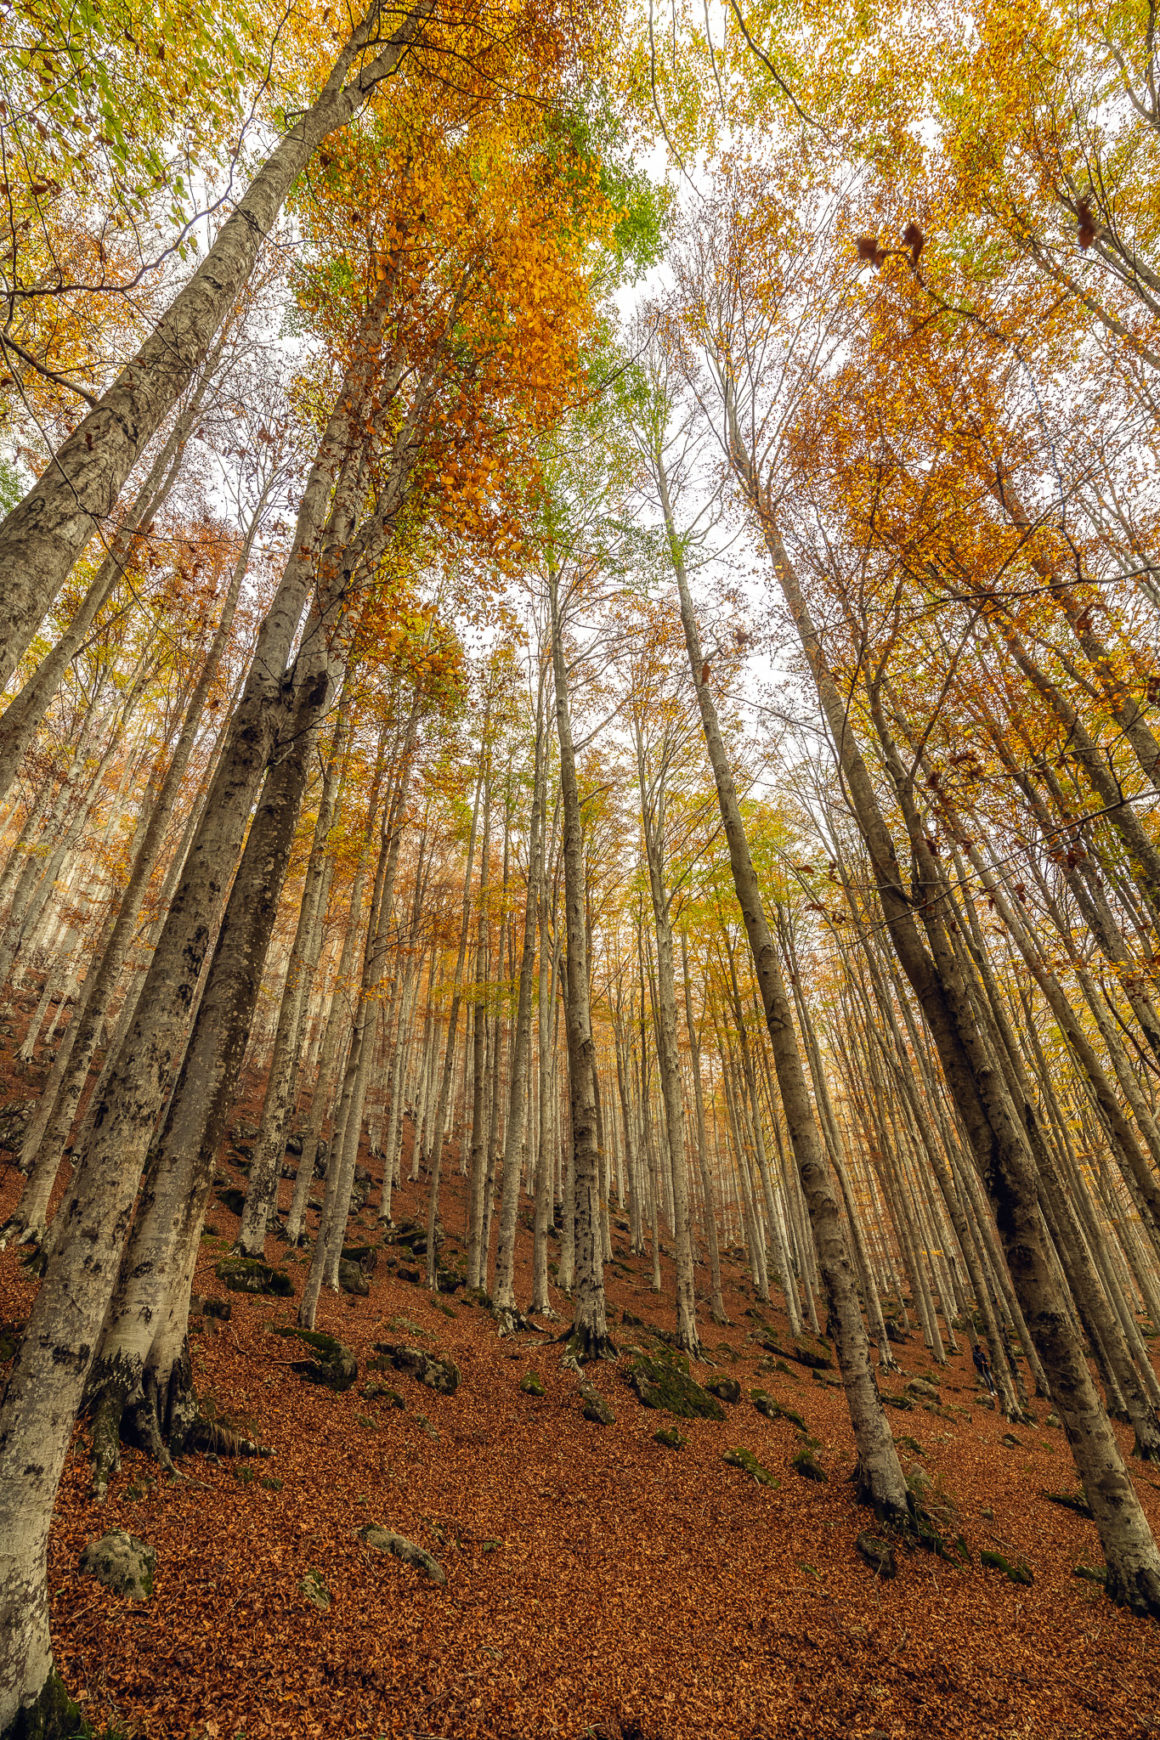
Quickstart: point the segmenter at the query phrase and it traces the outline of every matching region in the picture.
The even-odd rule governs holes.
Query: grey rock
[[[324,1582],[320,1573],[316,1571],[310,1571],[300,1581],[298,1586],[299,1590],[313,1606],[322,1611],[328,1611],[332,1603],[332,1597]]]
[[[857,1551],[876,1576],[884,1580],[892,1579],[897,1574],[897,1566],[893,1549],[889,1543],[864,1531],[857,1536],[855,1544]]]
[[[152,1594],[157,1551],[151,1546],[121,1529],[116,1529],[86,1546],[80,1558],[80,1567],[116,1594],[138,1600],[148,1600]]]
[[[402,1344],[375,1343],[375,1349],[380,1358],[376,1363],[376,1369],[391,1368],[409,1373],[422,1383],[438,1393],[448,1395],[454,1394],[460,1381],[459,1369],[452,1360],[438,1358],[420,1349]]]
[[[593,1423],[608,1425],[615,1423],[615,1415],[610,1405],[595,1386],[589,1382],[585,1382],[579,1387],[583,1417]]]
[[[912,1397],[921,1401],[940,1402],[941,1396],[939,1389],[934,1385],[922,1378],[917,1377],[908,1381],[904,1387],[904,1392]]]
[[[341,1392],[351,1389],[358,1375],[357,1359],[352,1351],[336,1339],[320,1332],[302,1330],[292,1326],[279,1326],[274,1329],[273,1334],[299,1341],[315,1355],[314,1359],[304,1359],[294,1362],[293,1369],[307,1381]]]
[[[741,1399],[741,1387],[738,1380],[724,1376],[720,1376],[712,1379],[703,1386],[707,1393],[729,1404],[738,1404]]]
[[[370,1284],[367,1275],[361,1265],[348,1260],[339,1260],[339,1283],[341,1290],[348,1294],[364,1297],[370,1294]]]
[[[217,1275],[230,1290],[254,1295],[293,1296],[293,1285],[289,1276],[257,1259],[234,1257],[221,1259],[216,1268]]]
[[[394,1532],[376,1525],[368,1525],[359,1531],[359,1538],[376,1550],[393,1555],[404,1562],[424,1571],[430,1580],[440,1586],[445,1585],[446,1577],[442,1568],[433,1556],[420,1547]]]

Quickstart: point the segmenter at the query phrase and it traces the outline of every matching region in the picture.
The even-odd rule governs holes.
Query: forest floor
[[[695,1375],[738,1377],[743,1399],[723,1421],[678,1420],[643,1407],[622,1380],[629,1356],[588,1371],[617,1415],[609,1427],[582,1418],[576,1376],[560,1369],[559,1325],[501,1340],[486,1308],[431,1295],[384,1265],[409,1253],[384,1246],[366,1298],[324,1294],[317,1323],[356,1352],[360,1377],[345,1394],[308,1384],[290,1368],[296,1345],[269,1332],[294,1320],[295,1300],[230,1294],[216,1275],[237,1218],[215,1200],[198,1268],[197,1293],[230,1301],[230,1320],[195,1319],[196,1386],[221,1417],[251,1432],[270,1453],[265,1459],[186,1457],[176,1482],[131,1448],[103,1506],[91,1501],[84,1425],[66,1468],[50,1550],[54,1645],[63,1675],[95,1727],[150,1740],[249,1740],[389,1736],[391,1740],[797,1740],[913,1740],[959,1735],[1024,1740],[1160,1736],[1160,1630],[1111,1606],[1073,1567],[1101,1562],[1094,1525],[1040,1495],[1077,1486],[1064,1438],[1038,1401],[1036,1427],[1013,1427],[980,1404],[973,1371],[962,1352],[938,1370],[916,1335],[895,1350],[905,1374],[883,1384],[894,1395],[915,1375],[939,1385],[942,1408],[890,1412],[906,1468],[916,1463],[954,1503],[973,1562],[955,1566],[919,1550],[900,1550],[896,1580],[878,1580],[854,1549],[858,1531],[875,1526],[851,1491],[852,1441],[842,1393],[803,1368],[769,1372],[754,1309],[788,1347],[782,1310],[756,1305],[739,1263],[726,1260],[728,1328],[702,1320],[709,1360]],[[617,1342],[651,1347],[643,1323],[672,1329],[671,1265],[660,1297],[618,1225],[607,1286]],[[84,1545],[119,1526],[157,1549],[152,1599],[119,1599],[78,1568]],[[407,1342],[455,1360],[462,1379],[454,1396],[437,1395],[407,1375],[367,1373],[376,1341]],[[790,1466],[800,1438],[792,1423],[763,1418],[748,1397],[759,1386],[803,1416],[829,1480],[804,1480]],[[395,1530],[433,1553],[447,1573],[445,1587],[359,1540],[368,1522]],[[20,1325],[36,1284],[16,1251],[0,1255],[0,1325]],[[452,1256],[462,1248],[463,1192],[453,1153],[443,1214]],[[764,1488],[721,1458],[734,1445],[749,1448],[780,1482]],[[1024,1587],[979,1562],[984,1549],[1028,1562],[1035,1580]],[[308,1258],[270,1240],[267,1251],[301,1294]],[[1160,1531],[1160,1484],[1134,1462],[1142,1501]],[[395,1223],[422,1215],[421,1182],[396,1193]],[[362,1394],[368,1376],[396,1387],[406,1406]],[[300,1589],[313,1572],[332,1600],[319,1611]],[[350,1241],[382,1243],[368,1209]],[[676,1424],[687,1443],[677,1450],[654,1441],[655,1431]],[[0,1218],[15,1196],[16,1177],[0,1170]],[[519,1388],[529,1371],[542,1379],[542,1398]],[[243,1181],[225,1150],[222,1175]]]

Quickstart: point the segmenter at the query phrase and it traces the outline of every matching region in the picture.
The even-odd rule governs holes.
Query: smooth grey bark
[[[697,1324],[683,1092],[677,1036],[676,987],[670,897],[666,888],[663,859],[665,776],[663,767],[650,779],[646,770],[642,733],[636,730],[636,753],[644,842],[656,943],[656,1040],[672,1180],[678,1346],[695,1357],[701,1351]]]
[[[325,760],[323,781],[296,929],[289,957],[269,1066],[259,1132],[254,1146],[237,1244],[239,1253],[253,1258],[263,1258],[269,1217],[275,1202],[297,1078],[302,1028],[321,941],[320,909],[329,867],[328,846],[340,794],[340,770],[344,761],[347,717],[341,701]]]
[[[701,1068],[701,1047],[693,1012],[686,933],[681,931],[684,1005],[690,1051],[695,1107],[697,1156],[701,1181],[703,1216],[710,1270],[710,1308],[713,1322],[725,1325],[728,1321],[723,1299],[720,1253],[714,1187],[708,1161]]]
[[[93,1105],[88,1139],[58,1216],[46,1269],[0,1410],[0,1735],[42,1693],[49,1659],[45,1550],[52,1507],[71,1433],[116,1277],[145,1154],[183,1044],[214,921],[235,866],[250,811],[266,767],[275,719],[284,712],[283,680],[314,564],[314,547],[346,445],[350,414],[358,412],[365,390],[367,357],[361,353],[327,427],[304,491],[290,557],[257,641],[252,667],[132,1019]],[[35,490],[7,521],[0,565],[33,560],[38,549],[60,582],[71,561],[70,550],[87,539],[88,517],[56,513]],[[35,576],[24,576],[5,644],[14,659],[20,636],[10,632],[28,603]],[[151,434],[189,375],[187,368],[151,424]],[[238,287],[232,281],[214,324],[215,329]]]
[[[572,735],[568,672],[564,651],[558,570],[549,559],[548,583],[563,830],[561,854],[564,868],[566,955],[564,1015],[568,1057],[571,1124],[569,1150],[573,1164],[575,1269],[572,1325],[566,1340],[570,1355],[581,1362],[613,1353],[607,1325],[600,1226],[600,1159],[597,1140],[595,1096],[595,1050],[591,1020],[583,825]]]
[[[533,991],[536,968],[537,916],[539,908],[543,850],[543,817],[546,764],[544,721],[545,667],[541,666],[537,703],[531,812],[529,822],[528,866],[516,1017],[511,1057],[508,1116],[505,1137],[493,1304],[502,1326],[511,1331],[519,1314],[514,1284],[516,1232],[520,1184],[530,1092],[530,1068]]]
[[[232,573],[216,630],[188,704],[178,739],[159,789],[152,804],[110,934],[89,977],[43,1091],[40,1106],[26,1133],[21,1155],[31,1175],[11,1227],[20,1237],[42,1238],[47,1207],[110,1003],[133,945],[138,922],[154,870],[161,855],[208,700],[229,640],[241,586],[265,501],[258,504]]]
[[[730,857],[730,863],[766,1017],[780,1093],[815,1243],[835,1349],[847,1399],[858,1456],[857,1482],[860,1494],[884,1514],[902,1519],[910,1516],[909,1495],[872,1370],[853,1266],[810,1100],[789,1001],[744,830],[733,777],[712,696],[671,502],[662,451],[658,446],[652,457],[678,593],[686,646]]]
[[[895,847],[794,568],[781,540],[772,511],[742,443],[732,408],[727,406],[730,457],[765,538],[774,570],[807,659],[858,825],[866,843],[887,928],[930,1030],[953,1100],[966,1128],[996,1219],[1010,1273],[1042,1362],[1096,1521],[1108,1566],[1106,1587],[1112,1599],[1160,1617],[1160,1556],[1094,1386],[1044,1239],[1033,1160],[1015,1108],[979,1031],[976,1013],[962,986],[927,891],[941,885],[924,833],[906,809],[907,785],[892,781],[905,816],[923,897],[920,907],[930,952],[919,933],[913,904],[905,892]]]
[[[393,787],[385,808],[355,1018],[342,1089],[342,1136],[332,1144],[324,1203],[310,1269],[298,1315],[300,1326],[313,1330],[322,1285],[337,1287],[339,1264],[349,1213],[366,1093],[380,1010],[379,993],[391,936],[395,882],[405,821],[405,805],[419,724],[420,702],[416,695],[410,710]]]
[[[462,994],[462,980],[468,942],[471,908],[471,886],[483,776],[481,769],[476,781],[464,879],[460,931],[456,964],[453,977],[446,1044],[434,1119],[430,1163],[431,1168],[427,1213],[426,1285],[433,1291],[437,1289],[437,1245],[438,1211],[442,1156],[455,1062],[455,1041]],[[486,708],[482,730],[486,739],[490,715]]]

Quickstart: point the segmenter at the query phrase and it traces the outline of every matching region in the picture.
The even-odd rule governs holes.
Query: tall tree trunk
[[[734,884],[746,930],[767,1023],[782,1102],[817,1251],[828,1316],[847,1399],[858,1455],[857,1483],[860,1495],[886,1515],[905,1520],[910,1514],[909,1495],[872,1371],[853,1267],[813,1113],[788,998],[765,912],[742,820],[734,782],[712,697],[663,464],[658,452],[656,470],[690,666],[729,852]]]
[[[567,1336],[568,1352],[579,1362],[615,1353],[607,1328],[600,1229],[600,1161],[596,1130],[595,1083],[595,1048],[591,1024],[583,829],[571,725],[569,686],[559,595],[559,573],[550,563],[548,576],[557,732],[559,742],[567,965],[565,977],[565,1016],[571,1114],[570,1152],[573,1160],[575,1267],[572,1328]]]

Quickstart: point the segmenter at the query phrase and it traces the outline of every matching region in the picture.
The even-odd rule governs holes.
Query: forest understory
[[[1074,1495],[1074,1468],[1048,1402],[1034,1402],[1035,1425],[1009,1425],[991,1405],[964,1351],[936,1367],[915,1329],[893,1349],[901,1370],[882,1379],[904,1468],[971,1556],[958,1564],[899,1543],[894,1578],[877,1576],[854,1546],[876,1523],[852,1493],[853,1443],[844,1395],[836,1377],[770,1356],[762,1341],[794,1346],[783,1309],[757,1301],[740,1251],[721,1252],[728,1326],[707,1325],[697,1380],[737,1379],[742,1397],[717,1423],[644,1407],[624,1379],[638,1352],[664,1357],[671,1341],[672,1252],[662,1254],[663,1295],[651,1291],[651,1259],[630,1255],[627,1219],[613,1218],[613,1261],[604,1275],[617,1358],[576,1374],[560,1367],[569,1300],[553,1286],[557,1320],[502,1338],[485,1301],[427,1292],[408,1246],[391,1235],[423,1223],[426,1181],[397,1186],[393,1226],[382,1230],[369,1207],[352,1216],[348,1241],[375,1252],[367,1296],[323,1294],[316,1325],[355,1353],[359,1376],[345,1393],[302,1380],[292,1342],[271,1332],[292,1326],[310,1257],[270,1238],[267,1256],[292,1282],[294,1298],[250,1297],[227,1289],[215,1273],[236,1239],[238,1219],[221,1197],[246,1186],[242,1138],[224,1145],[194,1284],[196,1299],[227,1304],[229,1318],[194,1312],[193,1375],[203,1409],[261,1446],[260,1458],[188,1455],[173,1478],[128,1446],[104,1504],[93,1502],[88,1427],[79,1426],[62,1482],[49,1554],[53,1647],[63,1677],[95,1732],[129,1740],[354,1740],[362,1735],[404,1740],[901,1740],[988,1735],[1010,1740],[1143,1740],[1160,1733],[1155,1623],[1115,1608],[1076,1568],[1100,1563],[1094,1524],[1043,1495]],[[78,1568],[84,1546],[119,1527],[157,1551],[150,1600],[115,1596]],[[453,1396],[373,1365],[384,1340],[452,1359],[462,1376]],[[0,1345],[7,1356],[37,1286],[24,1254],[0,1251]],[[465,1182],[449,1142],[441,1258],[452,1268],[464,1250]],[[435,1556],[446,1586],[360,1540],[368,1524],[394,1530]],[[754,1391],[801,1416],[825,1482],[801,1477],[792,1466],[806,1435],[754,1407]],[[13,1037],[0,1068],[11,1104],[35,1087],[36,1066],[12,1070]],[[584,1419],[579,1389],[593,1380],[616,1416],[607,1427]],[[1134,1465],[1136,1488],[1153,1529],[1160,1527],[1160,1482]],[[737,1446],[749,1450],[776,1483],[766,1487],[722,1458]],[[261,1094],[235,1110],[234,1135],[256,1125]],[[1028,1586],[980,1559],[988,1551],[1033,1577]],[[13,1205],[16,1174],[8,1166],[0,1190],[0,1219]],[[516,1294],[529,1297],[532,1277],[520,1246]],[[382,1166],[364,1142],[359,1154],[376,1190]],[[937,1387],[940,1401],[906,1395],[915,1378]],[[320,1583],[330,1603],[321,1611],[303,1583]],[[282,1180],[279,1208],[288,1209],[294,1181]],[[655,1439],[676,1427],[679,1450]],[[1116,1428],[1126,1458],[1132,1433]]]

